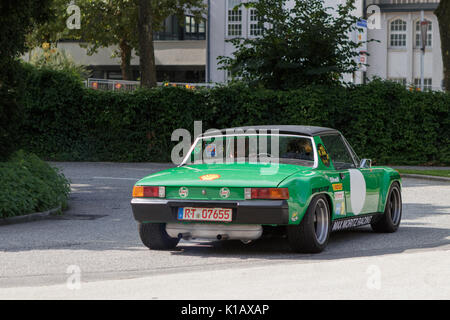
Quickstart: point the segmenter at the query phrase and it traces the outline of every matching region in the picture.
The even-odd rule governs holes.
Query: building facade
[[[165,20],[161,30],[154,33],[154,46],[156,65],[157,81],[200,83],[205,82],[206,55],[206,19],[199,21],[195,21],[194,16],[186,15],[183,21],[178,21],[177,17],[171,16]],[[113,56],[117,48],[113,46],[99,49],[94,55],[88,55],[86,49],[81,47],[79,41],[67,40],[60,40],[56,46],[70,54],[76,63],[88,66],[92,71],[91,78],[122,80],[120,64],[120,57]],[[131,60],[132,80],[137,80],[140,74],[139,67],[139,57],[133,52]],[[25,60],[29,59],[30,55],[26,54],[24,57]]]
[[[433,12],[439,4],[439,0],[355,0],[356,9],[354,14],[361,17],[368,16],[369,22],[366,38],[378,41],[368,43],[367,50],[369,54],[367,63],[369,64],[365,72],[361,71],[351,75],[345,75],[344,80],[362,84],[364,76],[369,79],[376,77],[392,80],[407,85],[420,85],[420,12],[424,9],[425,19],[429,22],[427,36],[427,44],[424,60],[424,77],[425,89],[441,90],[442,86],[443,69],[438,22]],[[225,70],[221,70],[216,59],[220,56],[231,56],[236,48],[226,40],[236,37],[257,37],[260,32],[254,11],[256,9],[240,7],[237,11],[232,9],[245,0],[224,0],[222,1],[210,1],[209,12],[210,19],[207,52],[206,80],[222,83],[229,81],[229,75]],[[335,9],[340,0],[325,0],[325,5]]]
[[[366,0],[366,6],[369,17],[377,26],[368,30],[368,38],[380,41],[368,43],[368,53],[369,51],[367,77],[378,77],[395,81],[405,85],[420,87],[421,70],[420,65],[421,55],[420,22],[422,9],[424,13],[424,18],[428,23],[426,45],[424,56],[424,90],[441,90],[443,79],[443,67],[438,19],[433,13],[439,4],[439,0]]]

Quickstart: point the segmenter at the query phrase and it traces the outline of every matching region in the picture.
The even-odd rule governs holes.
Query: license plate
[[[232,221],[232,208],[202,208],[186,207],[182,207],[178,209],[178,219],[181,220],[204,221],[213,221],[228,222]]]

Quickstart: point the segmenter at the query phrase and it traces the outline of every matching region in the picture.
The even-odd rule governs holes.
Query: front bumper
[[[232,208],[232,223],[239,224],[262,224],[287,225],[289,221],[289,210],[287,200],[242,200],[233,201],[229,200],[217,201],[156,199],[150,198],[132,198],[131,203],[134,219],[140,222],[171,223],[181,222],[177,218],[177,212],[179,207],[205,207]]]

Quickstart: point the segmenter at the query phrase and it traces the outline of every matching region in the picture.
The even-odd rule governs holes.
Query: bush
[[[251,88],[241,85],[220,86],[212,89],[191,90],[182,88],[166,87],[130,92],[105,92],[84,88],[79,79],[58,71],[25,67],[22,77],[26,90],[22,95],[24,110],[21,128],[21,147],[49,160],[78,161],[169,161],[172,147],[178,142],[170,142],[172,130],[183,128],[193,131],[194,120],[203,120],[203,130],[255,124],[300,124],[325,126],[339,129],[354,147],[360,157],[371,158],[379,164],[450,164],[449,139],[450,94],[441,92],[411,92],[395,83],[376,80],[364,85],[350,87],[332,86],[312,86],[289,91],[279,91]]]
[[[9,161],[5,162],[0,162],[0,185],[2,186],[0,190],[0,217],[2,218],[49,210],[59,205],[65,206],[70,189],[68,180],[57,169],[50,166],[33,154],[28,154],[22,151],[19,151],[14,153]]]

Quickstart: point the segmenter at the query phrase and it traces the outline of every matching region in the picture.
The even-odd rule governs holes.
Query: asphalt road
[[[409,179],[403,179],[403,219],[400,229],[395,234],[375,234],[367,227],[332,234],[328,247],[323,253],[314,255],[294,254],[283,239],[263,239],[248,245],[237,242],[181,242],[175,251],[150,251],[141,244],[129,204],[133,183],[143,176],[171,166],[167,164],[55,163],[72,181],[72,192],[68,209],[64,215],[27,223],[0,226],[0,299],[64,298],[69,299],[137,298],[150,299],[248,299],[369,298],[450,298],[450,184],[445,182]]]

